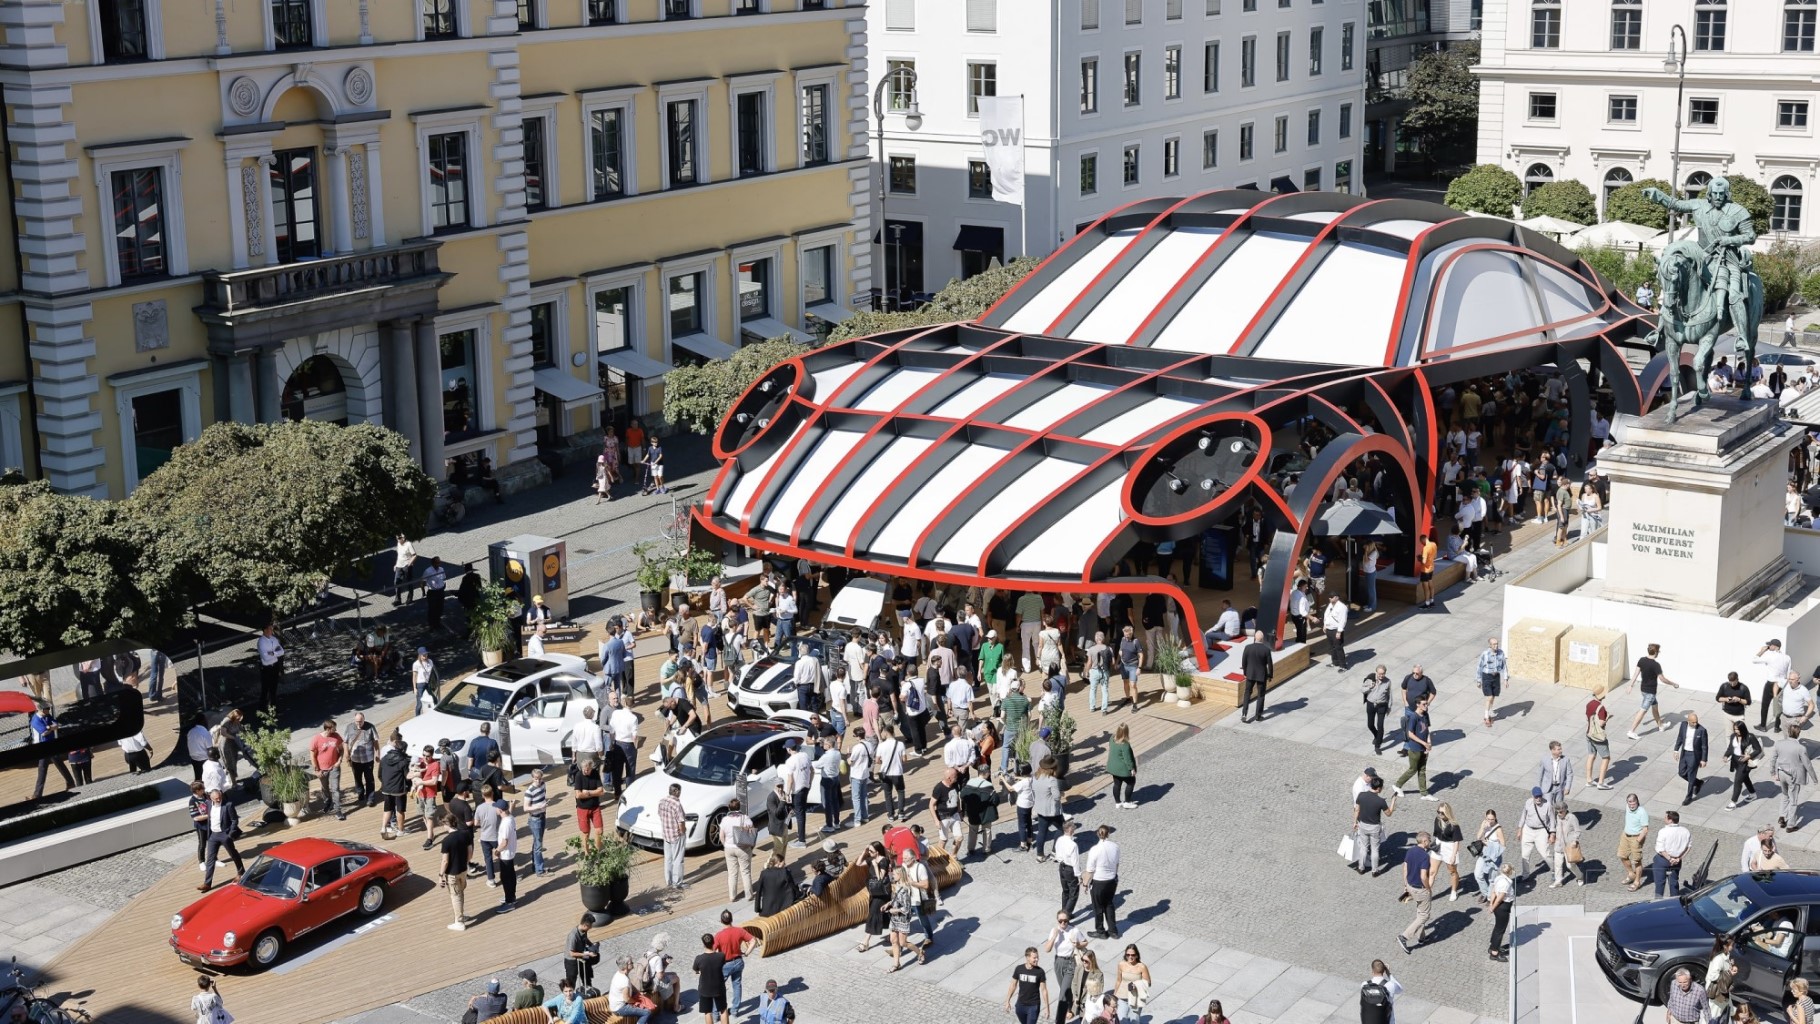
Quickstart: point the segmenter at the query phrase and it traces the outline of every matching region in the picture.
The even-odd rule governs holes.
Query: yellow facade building
[[[383,424],[404,433],[432,474],[471,472],[484,455],[508,489],[546,478],[545,460],[586,451],[602,424],[661,413],[663,372],[680,361],[725,358],[744,340],[796,333],[841,319],[869,282],[863,9],[844,0],[5,0],[0,7],[0,84],[5,100],[5,237],[0,239],[0,462],[71,492],[120,497],[209,422],[309,418]]]

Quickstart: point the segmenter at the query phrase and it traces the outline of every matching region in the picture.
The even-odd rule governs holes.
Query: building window
[[[458,36],[457,16],[455,10],[455,0],[421,0],[423,38],[427,40],[434,39],[450,39]]]
[[[802,164],[811,166],[829,162],[829,152],[827,101],[829,87],[825,85],[809,85],[801,88]]]
[[[1807,131],[1809,101],[1782,100],[1778,101],[1777,128],[1783,131]]]
[[[1689,126],[1710,127],[1717,127],[1719,122],[1719,100],[1715,98],[1697,98],[1689,100],[1688,122]]]
[[[885,7],[887,31],[915,31],[915,14],[916,0],[887,0]]]
[[[901,59],[892,59],[887,62],[886,93],[887,110],[894,112],[904,112],[909,110],[915,100],[913,81],[916,64],[915,60]]]
[[[1123,104],[1128,107],[1141,104],[1141,53],[1129,52],[1124,55]]]
[[[271,12],[274,49],[285,49],[307,48],[313,46],[313,14],[310,0],[271,0]]]
[[[702,306],[705,272],[695,272],[670,278],[668,286],[668,302],[671,337],[679,337],[702,332],[704,323]]]
[[[1321,123],[1321,112],[1318,108],[1307,112],[1307,146],[1316,146],[1320,145]]]
[[[1081,15],[1081,30],[1097,30],[1100,25],[1100,0],[1082,0]]]
[[[1219,134],[1217,130],[1208,130],[1203,132],[1203,169],[1212,169],[1218,167],[1218,144]]]
[[[907,155],[894,155],[889,158],[889,192],[896,194],[916,194],[916,157]]]
[[[1304,171],[1303,188],[1304,191],[1320,191],[1320,186],[1321,172],[1319,168],[1311,168]]]
[[[1097,58],[1082,59],[1080,73],[1080,114],[1092,114],[1098,112],[1098,63]]]
[[[666,132],[668,163],[668,180],[671,187],[694,185],[699,182],[699,129],[697,100],[674,100],[666,104]]]
[[[974,33],[996,33],[996,0],[966,0],[966,31]]]
[[[1279,32],[1276,38],[1275,64],[1276,68],[1276,81],[1283,82],[1290,80],[1290,72],[1291,32]]]
[[[1770,189],[1773,203],[1770,225],[1771,231],[1797,234],[1801,233],[1802,197],[1802,185],[1796,177],[1784,174],[1773,181]]]
[[[1607,210],[1613,194],[1619,189],[1633,182],[1633,177],[1629,171],[1623,168],[1614,168],[1606,174],[1603,184],[1603,200]]]
[[[528,211],[537,211],[547,209],[549,205],[547,173],[548,156],[544,118],[539,117],[522,119],[521,125],[524,153],[525,204]]]
[[[626,182],[625,122],[626,112],[623,108],[609,108],[592,111],[589,118],[589,130],[592,159],[592,196],[596,201],[624,195]]]
[[[1123,150],[1123,182],[1126,186],[1137,185],[1140,180],[1140,147],[1134,144],[1125,146]]]
[[[1286,152],[1288,147],[1288,116],[1279,116],[1274,119],[1274,152],[1279,153]]]
[[[537,29],[538,25],[536,8],[537,0],[517,0],[517,14],[519,31],[531,31]]]
[[[1529,119],[1533,121],[1550,121],[1555,120],[1557,111],[1557,95],[1553,93],[1531,92],[1529,96]]]
[[[992,189],[989,165],[982,160],[968,160],[968,199],[991,199]]]
[[[479,332],[475,328],[440,334],[439,346],[445,442],[468,438],[485,429],[479,417],[476,399],[480,393],[477,356]]]
[[[1206,0],[1205,16],[1210,17],[1218,17],[1221,13],[1221,0]]]
[[[617,0],[587,0],[587,16],[589,25],[605,25],[617,23]]]
[[[1538,163],[1530,166],[1525,172],[1523,189],[1525,198],[1533,190],[1553,181],[1554,177],[1552,170],[1548,165]]]
[[[1641,46],[1642,14],[1641,0],[1613,0],[1611,14],[1611,31],[1610,48],[1614,50],[1639,50]]]
[[[596,346],[597,352],[604,353],[630,348],[633,336],[632,325],[632,311],[636,308],[633,301],[634,291],[630,285],[603,289],[594,294],[594,313]]]
[[[1256,86],[1256,37],[1244,37],[1241,42],[1241,88],[1250,88]]]
[[[1352,137],[1352,125],[1353,103],[1342,103],[1339,108],[1338,133],[1339,138],[1346,139]]]
[[[1722,51],[1726,48],[1727,18],[1726,0],[1696,0],[1694,35],[1694,50],[1699,51]]]
[[[1175,137],[1164,139],[1163,146],[1163,178],[1172,178],[1178,176],[1180,172],[1179,161],[1180,139]]]
[[[1695,198],[1703,195],[1713,176],[1707,171],[1695,171],[1688,176],[1683,187],[1684,194],[1689,198]]]
[[[1141,24],[1143,0],[1125,0],[1125,9],[1124,24],[1129,25]]]
[[[276,152],[269,174],[272,209],[272,241],[278,261],[284,263],[321,256],[319,199],[315,150],[306,148]]]
[[[1352,160],[1336,162],[1334,170],[1333,189],[1336,193],[1351,194],[1351,182]]]
[[[102,55],[106,63],[122,63],[149,60],[147,0],[100,0],[98,12],[101,31]]]
[[[1165,20],[1181,20],[1183,17],[1183,0],[1166,0],[1165,9]]]
[[[996,96],[996,63],[970,62],[967,65],[967,112],[969,116],[977,116],[979,111],[978,100],[982,97]]]
[[[158,277],[168,274],[162,169],[153,167],[116,171],[111,175],[114,209],[115,250],[121,281]]]
[[[545,302],[529,307],[530,345],[534,368],[552,367],[557,365],[555,347],[555,328],[556,324],[555,303]]]
[[[1608,98],[1608,121],[1614,124],[1634,125],[1638,119],[1638,97],[1633,95],[1613,95]]]
[[[822,246],[804,250],[801,255],[803,302],[806,307],[835,301],[834,282],[834,246]]]
[[[694,17],[694,0],[663,0],[662,10],[663,20],[686,20]]]
[[[762,92],[747,92],[736,95],[737,167],[738,175],[743,177],[761,174],[766,171],[765,106],[766,94]]]
[[[1308,73],[1311,77],[1322,75],[1322,67],[1324,43],[1324,32],[1322,26],[1315,26],[1310,29],[1309,42],[1309,66]]]
[[[181,387],[133,394],[127,400],[130,409],[133,450],[131,454],[134,465],[130,472],[134,483],[142,481],[154,471],[170,460],[176,448],[185,442],[185,426],[184,391]]]
[[[739,314],[742,323],[771,316],[772,260],[768,258],[758,258],[739,263],[737,268],[739,292],[738,296]]]
[[[1219,92],[1220,66],[1220,41],[1210,41],[1204,44],[1203,63],[1203,92],[1210,94]]]
[[[1257,0],[1242,0],[1241,9],[1242,13],[1253,13],[1257,11]]]
[[[431,134],[428,138],[428,155],[430,186],[430,205],[432,233],[469,228],[472,222],[466,175],[468,135],[465,131]]]
[[[1254,125],[1248,123],[1240,125],[1239,136],[1239,158],[1242,162],[1253,159],[1254,153]]]
[[[1355,65],[1355,25],[1351,22],[1342,24],[1341,55],[1341,71],[1352,71]]]
[[[1820,0],[1785,0],[1782,48],[1784,52],[1815,52],[1817,6],[1820,6]]]
[[[760,0],[738,0],[734,15],[754,15],[763,13],[760,4]]]
[[[1558,49],[1560,44],[1561,17],[1562,13],[1561,0],[1533,0],[1531,19],[1531,47],[1539,49]]]
[[[1164,100],[1181,99],[1181,46],[1170,46],[1165,48],[1164,72],[1165,82]]]
[[[1082,154],[1079,161],[1079,194],[1083,196],[1093,195],[1097,193],[1097,154]]]

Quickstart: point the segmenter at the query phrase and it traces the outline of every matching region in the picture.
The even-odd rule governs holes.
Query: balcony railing
[[[226,316],[399,283],[440,274],[437,252],[441,241],[427,240],[350,254],[230,272],[209,272],[204,274],[204,305],[216,313]]]

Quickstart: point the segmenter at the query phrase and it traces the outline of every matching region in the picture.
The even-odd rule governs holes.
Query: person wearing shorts
[[[1623,834],[1618,847],[1618,854],[1626,875],[1626,884],[1636,886],[1645,875],[1645,858],[1644,847],[1649,831],[1649,814],[1633,792],[1626,797],[1626,811],[1623,818]]]
[[[1602,700],[1607,690],[1602,684],[1595,687],[1591,698],[1585,706],[1587,755],[1584,777],[1593,788],[1610,790],[1611,784],[1605,780],[1610,764],[1610,746],[1606,732],[1609,713]]]
[[[1640,704],[1626,737],[1634,740],[1640,738],[1637,730],[1646,715],[1653,715],[1656,730],[1661,732],[1664,728],[1658,701],[1658,687],[1664,683],[1679,689],[1678,685],[1666,677],[1658,660],[1661,648],[1659,643],[1648,644],[1646,655],[1637,661],[1634,676],[1638,685]]]
[[[1507,657],[1500,649],[1500,640],[1494,636],[1488,639],[1487,648],[1481,652],[1477,662],[1477,672],[1485,698],[1484,725],[1489,728],[1493,725],[1495,700],[1501,693],[1501,686],[1508,673]]]
[[[1434,589],[1433,584],[1434,570],[1437,553],[1437,545],[1425,534],[1420,534],[1417,541],[1418,597],[1419,602],[1418,607],[1425,608],[1432,607],[1434,602]]]
[[[571,774],[570,782],[575,804],[576,820],[584,849],[593,849],[598,847],[605,837],[600,807],[604,789],[598,766],[592,757],[586,757]],[[593,833],[598,830],[602,834],[598,840]]]
[[[695,957],[692,966],[697,975],[697,1005],[704,1017],[705,1024],[714,1024],[717,1014],[721,1024],[730,1024],[730,1010],[727,998],[727,982],[724,970],[727,960],[723,953],[715,947],[714,934],[702,933],[701,939],[704,951]]]

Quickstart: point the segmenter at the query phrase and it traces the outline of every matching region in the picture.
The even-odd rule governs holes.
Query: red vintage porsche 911
[[[172,918],[171,945],[181,960],[193,966],[230,966],[246,963],[262,969],[278,961],[288,943],[354,912],[370,918],[384,906],[386,889],[411,874],[406,859],[385,849],[354,841],[308,838],[281,843],[258,857],[243,876],[195,901]]]

